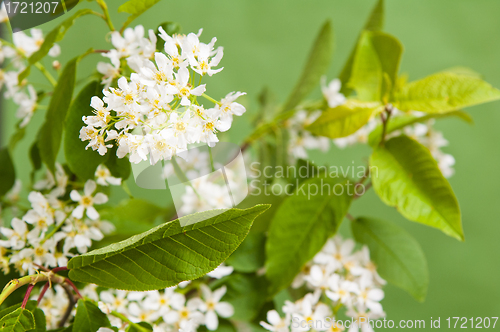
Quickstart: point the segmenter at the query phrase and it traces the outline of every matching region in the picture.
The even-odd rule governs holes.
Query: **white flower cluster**
[[[80,130],[81,141],[89,141],[87,148],[91,148],[103,155],[113,146],[110,141],[115,139],[118,146],[117,155],[122,158],[128,155],[131,162],[138,163],[149,158],[152,165],[161,160],[169,160],[180,152],[186,151],[188,144],[203,142],[213,147],[218,140],[217,132],[230,130],[234,115],[242,115],[246,109],[234,100],[245,93],[231,92],[219,102],[204,94],[207,86],[201,83],[203,77],[220,72],[222,68],[215,69],[223,55],[222,46],[214,50],[215,38],[208,44],[200,42],[201,29],[198,34],[178,35],[169,36],[161,27],[159,36],[165,41],[164,48],[165,53],[155,52],[156,37],[150,29],[148,40],[143,37],[144,29],[139,26],[134,29],[128,28],[122,36],[115,32],[112,36],[112,43],[116,48],[103,55],[111,59],[112,65],[100,63],[98,67],[99,71],[104,74],[104,83],[109,84],[124,72],[120,60],[124,58],[132,73],[129,78],[122,76],[117,80],[118,88],[105,89],[103,101],[96,96],[92,98],[91,105],[94,109],[95,116],[83,117],[86,126]],[[214,107],[206,109],[196,99],[201,96],[214,103]]]
[[[290,137],[289,139],[288,150],[291,156],[296,159],[307,159],[308,155],[307,150],[318,149],[324,152],[328,151],[329,147],[329,139],[325,137],[312,135],[310,132],[305,130],[304,128],[312,123],[321,115],[322,111],[318,110],[310,113],[304,110],[298,110],[292,118],[285,122],[285,126],[288,128]]]
[[[217,330],[219,323],[219,317],[228,318],[233,315],[234,309],[229,303],[221,301],[226,292],[225,286],[213,291],[205,284],[199,284],[202,297],[196,296],[186,299],[185,292],[190,282],[184,282],[175,287],[171,287],[161,291],[135,292],[119,290],[104,290],[100,291],[96,285],[89,284],[79,291],[82,296],[96,302],[103,313],[107,314],[111,324],[121,331],[126,331],[129,324],[114,316],[111,312],[116,312],[128,318],[133,323],[145,322],[151,324],[156,332],[176,331],[194,332],[199,326],[204,325],[210,330]],[[66,292],[60,285],[47,289],[38,307],[44,311],[46,317],[48,329],[56,329],[67,309],[69,302]],[[232,273],[234,269],[223,264],[206,276],[219,279]],[[37,300],[40,294],[33,292],[30,300]],[[73,309],[67,321],[71,321],[77,310]],[[114,330],[103,328],[99,331],[105,332]]]
[[[299,109],[293,117],[285,123],[290,132],[289,150],[291,157],[304,159],[307,158],[307,150],[318,149],[326,152],[329,148],[329,140],[323,137],[315,136],[304,130],[305,127],[312,123],[321,115],[321,111],[307,112]],[[431,153],[436,160],[441,171],[445,177],[451,177],[454,173],[453,165],[455,164],[455,160],[452,155],[444,153],[441,148],[448,145],[448,141],[443,136],[441,132],[437,131],[433,128],[435,120],[430,120],[423,124],[419,123],[407,127],[402,131],[396,131],[388,135],[388,138],[397,136],[403,133],[417,140],[429,149]],[[370,134],[381,122],[380,118],[376,117],[370,119],[368,123],[351,135],[341,138],[333,139],[333,143],[338,147],[342,149],[360,143],[367,143]],[[321,83],[323,96],[330,108],[336,107],[343,104],[347,99],[340,93],[341,83],[338,79],[334,79],[327,86],[325,77],[323,77]],[[407,113],[402,112],[395,108],[392,109],[391,118],[407,115],[418,116],[423,116],[425,113],[414,111]]]
[[[212,291],[206,284],[200,284],[197,293],[201,292],[201,296],[185,296],[188,283],[158,291],[140,292],[132,292],[120,290],[104,290],[98,293],[95,286],[90,285],[81,290],[83,295],[97,302],[101,310],[109,316],[112,325],[125,332],[129,324],[112,315],[111,312],[116,312],[126,317],[133,323],[145,322],[153,325],[153,331],[161,332],[182,330],[188,332],[195,332],[198,327],[203,325],[210,330],[217,330],[219,323],[219,317],[228,318],[232,316],[234,312],[232,305],[221,300],[227,291],[225,286]],[[232,268],[223,265],[207,275],[211,277],[220,277],[228,275],[232,272]],[[191,289],[195,291],[196,287]]]
[[[239,202],[233,202],[234,199],[239,197],[247,191],[246,176],[239,167],[233,167],[226,165],[224,175],[219,171],[212,172],[210,156],[208,152],[202,151],[195,149],[191,149],[188,154],[181,154],[182,158],[177,158],[177,163],[188,179],[193,179],[184,185],[185,189],[177,200],[178,191],[171,191],[178,212],[178,216],[183,216],[198,212],[214,209],[222,209],[231,207]],[[174,167],[171,163],[167,163],[164,167],[163,172],[164,177],[167,179],[175,175]],[[224,166],[217,163],[213,166],[219,170]],[[233,161],[232,166],[237,165]]]
[[[26,68],[26,59],[34,53],[39,50],[44,41],[42,30],[38,29],[31,29],[31,36],[29,36],[22,31],[19,31],[13,34],[13,44],[10,46],[0,41],[0,64],[3,68],[0,71],[0,89],[5,85],[6,90],[4,95],[6,99],[11,99],[18,107],[16,114],[17,118],[21,119],[20,127],[25,127],[31,119],[33,114],[37,108],[38,97],[35,88],[25,80],[19,82],[19,74],[23,72]],[[49,52],[49,56],[56,57],[60,54],[60,47],[56,43]],[[5,63],[8,58],[8,63]]]
[[[291,156],[296,159],[300,158],[305,159],[308,157],[307,150],[319,149],[325,153],[329,148],[329,139],[325,137],[315,136],[303,128],[311,124],[321,115],[322,111],[318,110],[312,112],[308,112],[304,110],[298,110],[292,118],[285,122],[285,126],[289,131],[290,137],[288,145],[288,149]],[[326,77],[322,77],[321,84],[322,93],[327,103],[329,108],[333,108],[342,105],[346,100],[345,96],[340,92],[341,87],[341,83],[339,79],[333,79],[330,83],[326,84]],[[337,144],[336,140],[333,141]]]
[[[95,193],[98,185],[92,180],[87,181],[83,189],[83,194],[75,189],[70,192],[70,200],[67,200],[67,192],[68,178],[62,166],[57,164],[55,178],[48,170],[46,178],[35,183],[34,190],[27,196],[32,207],[20,218],[14,218],[11,222],[11,228],[0,227],[0,233],[5,238],[0,241],[0,266],[6,274],[12,264],[21,275],[32,274],[38,269],[37,265],[49,268],[66,266],[69,259],[77,253],[85,253],[92,244],[92,241],[101,241],[104,235],[113,231],[115,227],[110,223],[99,219],[99,214],[94,206],[108,202],[108,197],[102,193]],[[98,181],[118,183],[118,179],[111,177],[108,170],[101,166],[96,174]]]
[[[375,265],[370,261],[369,251],[366,246],[354,253],[355,242],[351,239],[343,240],[340,236],[336,236],[332,239],[329,239],[321,251],[306,265],[306,269],[297,276],[292,284],[295,289],[304,285],[312,291],[294,303],[286,301],[282,309],[286,317],[281,318],[276,310],[269,311],[267,315],[268,322],[261,322],[262,326],[270,331],[282,332],[297,331],[342,331],[345,327],[334,323],[340,308],[346,308],[346,315],[358,321],[361,317],[375,319],[386,316],[380,303],[385,295],[380,288],[386,283],[377,273]],[[366,324],[354,324],[349,328],[349,332],[357,332],[360,327],[366,332],[374,331]],[[324,304],[321,299],[329,299]]]

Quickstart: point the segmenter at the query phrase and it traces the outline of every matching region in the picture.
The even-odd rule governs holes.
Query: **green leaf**
[[[60,76],[60,78],[55,89],[46,114],[45,121],[39,131],[38,146],[42,160],[51,171],[55,174],[55,163],[61,143],[65,118],[70,105],[75,84],[77,63],[80,57],[76,57],[68,62]]]
[[[234,307],[235,311],[234,315],[231,318],[236,320],[249,321],[253,320],[258,314],[260,310],[267,300],[266,291],[267,282],[263,276],[257,276],[253,274],[234,273],[228,276],[214,282],[214,284],[210,286],[215,289],[223,285],[227,286],[227,291],[222,300],[230,303]]]
[[[128,332],[144,332],[144,330],[140,330],[136,325],[129,324],[125,331]],[[136,324],[146,329],[147,330],[152,331],[153,329],[151,325],[145,322],[141,322]]]
[[[108,157],[105,163],[106,167],[111,171],[112,176],[123,179],[123,182],[130,177],[131,171],[131,165],[129,159],[126,157],[122,158],[118,158],[116,152],[118,147],[115,146],[107,152]]]
[[[135,235],[135,234],[149,230],[158,217],[166,214],[166,210],[145,200],[139,199],[126,199],[116,206],[106,209],[100,211],[101,219],[111,221],[116,227],[116,232],[119,234],[125,234],[129,236]]]
[[[440,114],[442,113],[428,114],[423,116],[419,116],[407,115],[391,118],[387,125],[386,134],[388,134],[404,128],[405,127],[419,123],[424,123],[432,119],[436,119],[452,117],[456,117],[472,125],[473,121],[470,115],[463,111],[451,111],[453,112],[446,113]],[[369,135],[368,141],[369,145],[374,146],[379,145],[383,129],[383,125],[378,125]]]
[[[264,266],[265,258],[265,246],[266,236],[262,233],[250,233],[245,239],[237,250],[226,260],[226,264],[231,265],[235,270],[235,271],[247,273],[255,272]]]
[[[295,171],[287,171],[286,178],[289,183],[293,184],[293,188],[294,188],[304,181],[312,177],[318,176],[322,171],[319,167],[315,165],[312,161],[304,159],[298,159],[295,166]]]
[[[441,72],[444,73],[451,73],[459,75],[471,76],[473,77],[480,78],[483,76],[482,75],[468,67],[457,66],[455,67],[449,68]]]
[[[147,232],[134,236],[129,239],[73,258],[68,264],[69,276],[72,280],[95,283],[101,286],[122,289],[142,291],[159,289],[175,285],[182,281],[196,279],[213,270],[226,260],[245,238],[255,218],[269,208],[269,205],[259,205],[246,210],[235,209],[206,211],[187,216],[158,226]],[[187,226],[181,228],[181,223]]]
[[[118,12],[123,12],[131,14],[128,18],[124,26],[127,26],[134,20],[151,7],[161,0],[129,0],[123,4],[118,8]]]
[[[95,332],[101,327],[109,327],[111,326],[110,322],[108,318],[92,301],[80,299],[78,300],[76,312],[73,329],[73,332]]]
[[[280,315],[285,315],[287,314],[283,312],[283,307],[286,301],[294,302],[294,300],[288,289],[283,289],[274,296],[273,299],[274,306]]]
[[[352,66],[351,75],[347,85],[356,91],[358,99],[365,101],[377,101],[382,100],[386,92],[390,92],[390,88],[384,80],[385,74],[389,78],[390,86],[394,85],[396,81],[402,52],[402,46],[396,38],[390,35],[381,32],[365,31],[362,34],[358,43]]]
[[[48,33],[45,37],[44,41],[39,50],[32,54],[28,60],[30,65],[34,64],[38,62],[44,58],[49,52],[56,42],[61,41],[69,28],[73,25],[76,18],[93,13],[93,11],[89,9],[81,9],[69,18]]]
[[[344,104],[339,106],[325,111],[321,115],[317,120],[305,128],[316,135],[334,138],[346,137],[354,133],[366,124],[372,117],[381,112],[384,108],[379,102],[362,102],[354,100],[349,100]]]
[[[94,115],[90,106],[90,101],[93,96],[101,96],[101,92],[102,88],[99,82],[93,81],[83,88],[76,98],[73,101],[66,117],[65,129],[64,146],[65,158],[69,168],[75,174],[82,180],[94,179],[96,170],[98,166],[105,163],[109,157],[109,153],[101,157],[98,152],[91,149],[85,150],[88,143],[80,140],[79,135],[81,128],[85,125],[81,117]]]
[[[384,0],[379,0],[373,9],[363,29],[369,31],[379,31],[383,29],[385,16],[384,9]],[[357,46],[361,37],[361,33],[356,43],[356,45],[351,52],[349,57],[340,74],[339,78],[342,84],[341,93],[349,96],[352,91],[347,85],[351,77],[352,72],[352,68],[356,52]]]
[[[15,184],[16,174],[12,159],[8,148],[0,149],[0,197],[5,195]]]
[[[275,144],[272,143],[263,138],[255,143],[254,146],[257,150],[258,157],[258,174],[255,182],[259,185],[256,187],[264,187],[268,184],[273,182],[275,179],[274,175],[276,171],[277,162],[276,158],[277,154]],[[252,170],[257,170],[256,168],[252,166]]]
[[[459,74],[448,72],[443,72],[432,75],[420,80],[408,83],[397,91],[394,96],[394,103],[397,108],[403,111],[414,110],[429,113],[444,113],[475,105],[500,99],[500,90],[493,87],[488,83],[475,76]]]
[[[403,289],[413,296],[418,301],[423,302],[426,296],[429,280],[427,264],[424,252],[417,241],[408,233],[403,229],[391,223],[382,220],[367,218],[357,218],[351,225],[354,238],[358,242],[367,245],[370,250],[370,258],[377,266],[377,271],[386,281]]]
[[[321,77],[327,70],[333,54],[333,35],[330,21],[327,21],[322,27],[309,54],[305,67],[300,78],[284,106],[283,111],[286,111],[292,109],[298,105],[300,101],[308,95],[318,84]]]
[[[32,145],[29,152],[30,159],[32,167],[32,170],[30,174],[31,181],[33,182],[36,171],[37,171],[42,168],[42,163],[40,153],[37,142],[36,140]]]
[[[14,133],[10,138],[8,145],[10,151],[13,152],[18,143],[24,138],[26,131],[26,127],[20,127],[20,123],[22,122],[19,122],[16,126],[16,130]]]
[[[8,314],[9,314],[20,308],[22,303],[20,301],[19,303],[9,306],[0,310],[0,317],[2,317],[2,318]],[[23,300],[23,296],[22,295],[20,299],[21,301]],[[0,284],[3,286],[7,284],[5,283]],[[4,301],[3,305],[4,307],[6,303]],[[9,281],[11,280],[13,279],[9,279]],[[8,300],[10,297],[9,295],[9,297]],[[2,279],[4,279],[3,277]],[[11,273],[12,275],[12,272]]]
[[[31,70],[31,66],[27,66],[18,76],[18,82],[23,82],[30,74]]]
[[[349,208],[352,197],[348,192],[347,182],[343,179],[324,177],[315,177],[304,182],[297,188],[293,195],[289,197],[283,202],[275,215],[270,227],[266,247],[266,275],[270,282],[270,293],[274,294],[289,285],[295,276],[301,269],[323,246],[328,238],[335,234]]]
[[[263,215],[256,219],[250,231],[252,233],[261,233],[266,232],[269,227],[271,221],[278,208],[283,201],[285,196],[271,195],[267,194],[263,189],[256,187],[254,189],[237,207],[241,209],[244,209],[252,207],[258,204],[269,204],[272,206]]]
[[[35,301],[28,301],[27,306],[26,304],[26,309],[32,312],[34,316],[35,322],[35,328],[28,331],[31,332],[45,332],[46,330],[46,320],[44,312],[39,308],[37,308],[37,302]]]
[[[401,136],[390,139],[382,146],[376,147],[370,158],[371,176],[374,189],[383,202],[388,205],[396,207],[401,214],[409,220],[421,223],[440,229],[446,234],[460,240],[464,239],[461,221],[461,215],[458,202],[449,183],[442,175],[435,160],[426,147],[406,136]]]
[[[29,330],[35,328],[35,319],[32,313],[28,310],[21,308],[19,308],[12,312],[8,314],[0,319],[0,332],[24,332]]]

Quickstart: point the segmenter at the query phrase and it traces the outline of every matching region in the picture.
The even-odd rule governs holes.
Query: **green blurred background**
[[[448,316],[471,317],[500,316],[500,207],[498,194],[500,183],[497,171],[500,164],[499,142],[500,103],[492,103],[468,109],[476,122],[471,126],[454,119],[440,121],[437,126],[451,143],[445,150],[456,157],[456,173],[450,181],[461,204],[466,241],[462,244],[434,229],[404,220],[395,210],[384,205],[372,191],[354,203],[351,214],[373,216],[392,221],[405,228],[419,240],[427,256],[430,273],[430,285],[427,300],[419,304],[403,291],[390,285],[385,288],[386,296],[382,303],[389,319],[424,319],[428,331],[430,318],[441,317],[442,328]],[[208,93],[218,99],[231,91],[246,91],[249,95],[243,100],[249,111],[243,118],[237,118],[227,139],[240,142],[250,131],[249,119],[256,108],[257,94],[266,85],[283,101],[296,82],[316,33],[326,19],[332,20],[335,31],[335,54],[327,77],[335,79],[352,48],[356,38],[374,2],[370,0],[314,0],[306,1],[272,0],[233,1],[225,0],[163,0],[133,23],[154,29],[162,22],[174,21],[180,24],[184,33],[204,28],[202,39],[207,42],[215,35],[218,39],[217,45],[225,46],[224,71],[207,81]],[[481,73],[488,82],[500,88],[500,46],[496,33],[500,32],[500,0],[386,0],[386,31],[398,37],[406,47],[401,68],[414,80],[443,69],[456,66],[468,66]],[[105,49],[111,48],[104,33],[107,29],[104,22],[93,16],[87,16],[78,20],[61,43],[63,63],[91,47]],[[367,147],[359,146],[348,150],[331,149],[328,154],[312,153],[313,159],[317,164],[344,165],[359,164],[366,161],[370,151]],[[44,114],[40,110],[29,125],[27,135],[18,147],[14,157],[20,178],[28,180],[30,170],[28,150]],[[2,122],[2,142],[12,133],[15,122],[13,106],[8,103],[4,106]],[[86,78],[94,71],[99,55],[86,57],[79,68],[78,78]],[[111,15],[117,26],[125,20],[126,14],[117,14],[119,2],[109,1]],[[139,196],[154,196],[154,200],[160,203],[168,197],[132,188]],[[41,26],[45,33],[67,16]],[[31,74],[39,89],[46,84],[41,76]],[[344,234],[349,234],[348,221],[341,227]],[[76,9],[94,5],[83,1]],[[319,88],[312,97],[319,96]]]

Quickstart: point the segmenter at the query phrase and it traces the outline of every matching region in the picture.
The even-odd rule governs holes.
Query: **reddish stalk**
[[[48,289],[50,285],[50,282],[47,282],[42,289],[37,300],[37,305],[39,305],[43,297]]]
[[[34,284],[29,284],[24,298],[23,301],[21,308],[24,309],[25,309],[31,293],[34,287]]]
[[[70,280],[66,278],[65,281],[67,283],[71,286],[79,298],[83,298],[83,297],[78,290],[78,289],[71,280]]]

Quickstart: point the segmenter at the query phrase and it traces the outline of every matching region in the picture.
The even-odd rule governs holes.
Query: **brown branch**
[[[72,291],[71,287],[67,284],[62,283],[61,285],[65,291],[67,295],[69,302],[68,306],[63,316],[59,322],[58,325],[59,328],[64,327],[64,326],[68,320],[75,305],[76,305],[76,301]]]

